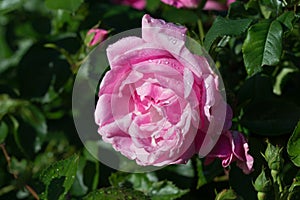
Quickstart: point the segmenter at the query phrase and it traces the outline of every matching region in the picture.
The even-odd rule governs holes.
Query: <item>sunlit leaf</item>
[[[110,178],[110,182],[113,186],[118,187],[122,186],[123,187],[131,187],[136,190],[141,191],[148,196],[150,196],[152,200],[172,200],[180,197],[187,193],[190,190],[185,190],[181,189],[176,186],[170,181],[158,181],[156,177],[153,173],[141,174],[132,174],[118,173],[114,173]]]
[[[244,63],[248,74],[252,75],[262,70],[262,66],[266,65],[271,66],[276,65],[280,61],[280,57],[282,53],[282,44],[283,30],[281,24],[277,21],[264,20],[257,23],[250,27],[242,48],[243,52]]]
[[[111,187],[107,188],[102,188],[96,191],[93,191],[83,198],[83,200],[107,200],[105,199],[114,200],[150,200],[150,198],[146,196],[141,192],[132,189],[124,188],[118,188]]]
[[[41,181],[45,184],[46,188],[45,192],[42,194],[42,198],[43,197],[50,200],[49,196],[56,196],[52,193],[55,192],[55,191],[49,192],[50,186],[54,186],[58,187],[63,188],[63,192],[58,190],[59,194],[57,199],[61,200],[65,199],[65,196],[70,189],[75,180],[76,173],[79,160],[79,156],[78,155],[74,155],[64,160],[59,161],[51,165],[41,173],[40,178]],[[56,184],[53,184],[52,181],[55,181]]]
[[[252,19],[238,19],[234,20],[228,19],[221,17],[218,16],[214,21],[213,25],[212,26],[207,33],[205,37],[204,44],[205,49],[209,51],[211,47],[211,46],[216,39],[223,36],[236,36],[241,34],[247,30],[247,29],[250,25],[252,21]]]

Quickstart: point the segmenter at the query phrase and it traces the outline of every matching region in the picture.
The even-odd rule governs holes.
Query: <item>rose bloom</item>
[[[236,131],[224,131],[226,132],[222,133],[217,143],[211,152],[206,156],[205,163],[203,163],[207,165],[211,163],[214,159],[218,158],[222,160],[222,165],[224,168],[228,167],[231,163],[236,161],[237,165],[237,166],[241,168],[245,174],[249,174],[253,169],[253,164],[254,160],[252,156],[248,153],[249,149],[249,147],[247,141],[244,136],[240,133]]]
[[[202,0],[160,0],[164,3],[173,6],[177,8],[197,8],[201,1]],[[226,10],[228,9],[230,4],[236,1],[234,0],[229,0],[222,2],[223,1],[213,0],[207,0],[203,9],[204,10],[217,10],[219,11]]]
[[[228,0],[224,2],[223,2],[216,0],[208,0],[205,5],[203,9],[204,10],[217,10],[219,11],[228,10],[231,3],[235,2],[235,0]]]
[[[93,28],[94,29],[90,29],[87,33],[87,35],[85,41],[85,42],[87,46],[93,46],[101,42],[107,38],[108,32],[108,31],[103,29]]]
[[[138,10],[143,10],[146,6],[146,0],[113,0],[114,3],[118,4],[127,5],[132,7]]]
[[[219,91],[220,77],[211,69],[206,57],[192,54],[185,45],[186,38],[185,34],[187,29],[158,19],[154,19],[145,14],[142,20],[142,38],[132,36],[121,39],[107,48],[107,54],[111,70],[106,73],[100,85],[99,96],[95,112],[95,121],[99,127],[98,131],[104,141],[111,144],[113,148],[131,160],[135,160],[138,165],[145,166],[149,165],[158,166],[179,163],[186,163],[195,153],[202,157],[209,153],[217,141],[223,129],[228,129],[231,125],[231,112]],[[226,117],[226,109],[229,113]]]

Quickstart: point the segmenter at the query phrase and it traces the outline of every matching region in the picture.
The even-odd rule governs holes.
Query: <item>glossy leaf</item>
[[[207,33],[205,37],[204,44],[205,50],[209,51],[214,41],[218,38],[224,36],[236,36],[241,34],[246,31],[248,27],[249,27],[252,21],[252,19],[238,19],[234,20],[228,19],[221,17],[217,17],[214,22],[212,26]]]
[[[57,199],[62,200],[70,189],[75,179],[77,168],[79,160],[79,156],[78,155],[74,155],[64,160],[59,161],[51,165],[41,173],[40,178],[41,181],[45,184],[46,188],[45,192],[42,195],[43,198],[49,198],[49,195],[53,195],[53,194],[49,192],[50,185],[54,186],[53,185],[52,181],[56,181],[56,187],[58,187],[63,188],[63,192],[59,195]]]
[[[279,21],[285,26],[289,29],[291,30],[293,27],[293,22],[296,16],[295,16],[294,12],[291,11],[285,12],[276,19]]]
[[[288,142],[287,149],[287,151],[289,155],[292,162],[298,167],[300,167],[300,133],[300,121],[299,121],[293,133]]]
[[[248,74],[253,75],[256,73],[261,71],[263,65],[271,66],[275,65],[279,62],[282,52],[282,44],[283,30],[281,24],[277,21],[263,20],[251,26],[248,32],[242,48],[243,52],[244,63]]]
[[[134,174],[114,173],[110,178],[110,182],[113,186],[118,187],[123,186],[124,187],[132,186],[133,189],[138,190],[143,192],[148,196],[150,196],[152,200],[170,200],[178,198],[182,196],[188,192],[188,190],[183,190],[174,185],[172,182],[168,181],[158,181],[156,177],[153,173],[141,174]]]
[[[111,187],[107,188],[102,188],[98,190],[92,192],[83,198],[83,200],[126,200],[150,200],[150,198],[146,196],[141,192],[132,189],[124,188],[118,188]]]

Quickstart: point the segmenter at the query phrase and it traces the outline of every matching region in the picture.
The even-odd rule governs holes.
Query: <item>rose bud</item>
[[[93,28],[94,29],[90,29],[87,33],[85,40],[85,44],[89,47],[90,47],[94,46],[98,44],[107,38],[109,32],[108,31],[103,29]]]

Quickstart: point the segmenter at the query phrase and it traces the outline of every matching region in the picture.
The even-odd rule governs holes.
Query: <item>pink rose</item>
[[[202,0],[160,0],[164,3],[173,6],[177,8],[197,8],[201,1]],[[221,1],[215,0],[207,0],[207,1],[203,9],[204,10],[226,10],[228,9],[230,4],[234,2],[236,1],[234,0],[227,0],[227,2],[225,3],[221,3]]]
[[[107,38],[108,32],[107,30],[94,28],[92,29],[91,29],[87,32],[87,36],[86,37],[85,42],[87,46],[93,46],[101,42]]]
[[[146,0],[114,0],[112,1],[118,4],[127,5],[139,10],[143,10],[146,6]]]
[[[220,11],[224,10],[228,10],[229,7],[231,3],[235,2],[235,0],[228,0],[224,3],[220,2],[222,1],[214,0],[208,0],[205,5],[203,9],[204,10],[216,10]]]
[[[106,73],[100,85],[99,96],[95,112],[95,122],[99,127],[98,131],[104,141],[111,144],[113,148],[128,158],[136,161],[137,165],[148,166],[146,165],[160,166],[177,163],[184,163],[196,153],[202,157],[208,154],[212,149],[223,129],[230,127],[230,112],[226,119],[226,111],[227,105],[218,88],[220,82],[219,78],[210,67],[206,57],[193,54],[186,48],[185,43],[186,38],[185,34],[187,29],[158,19],[154,19],[145,14],[142,20],[142,38],[132,36],[121,39],[107,48],[107,54],[111,70]],[[223,125],[225,120],[227,124]]]
[[[210,163],[216,158],[218,158],[222,160],[222,165],[224,168],[229,166],[231,163],[236,161],[237,165],[237,166],[241,168],[245,174],[249,174],[253,169],[253,164],[254,160],[252,156],[248,153],[249,149],[247,141],[244,136],[240,133],[236,131],[226,131],[221,134],[221,135],[217,143],[213,149],[207,156],[205,160],[205,164],[209,164]]]
[[[161,0],[163,3],[173,6],[177,8],[196,8],[199,4],[200,0]]]

